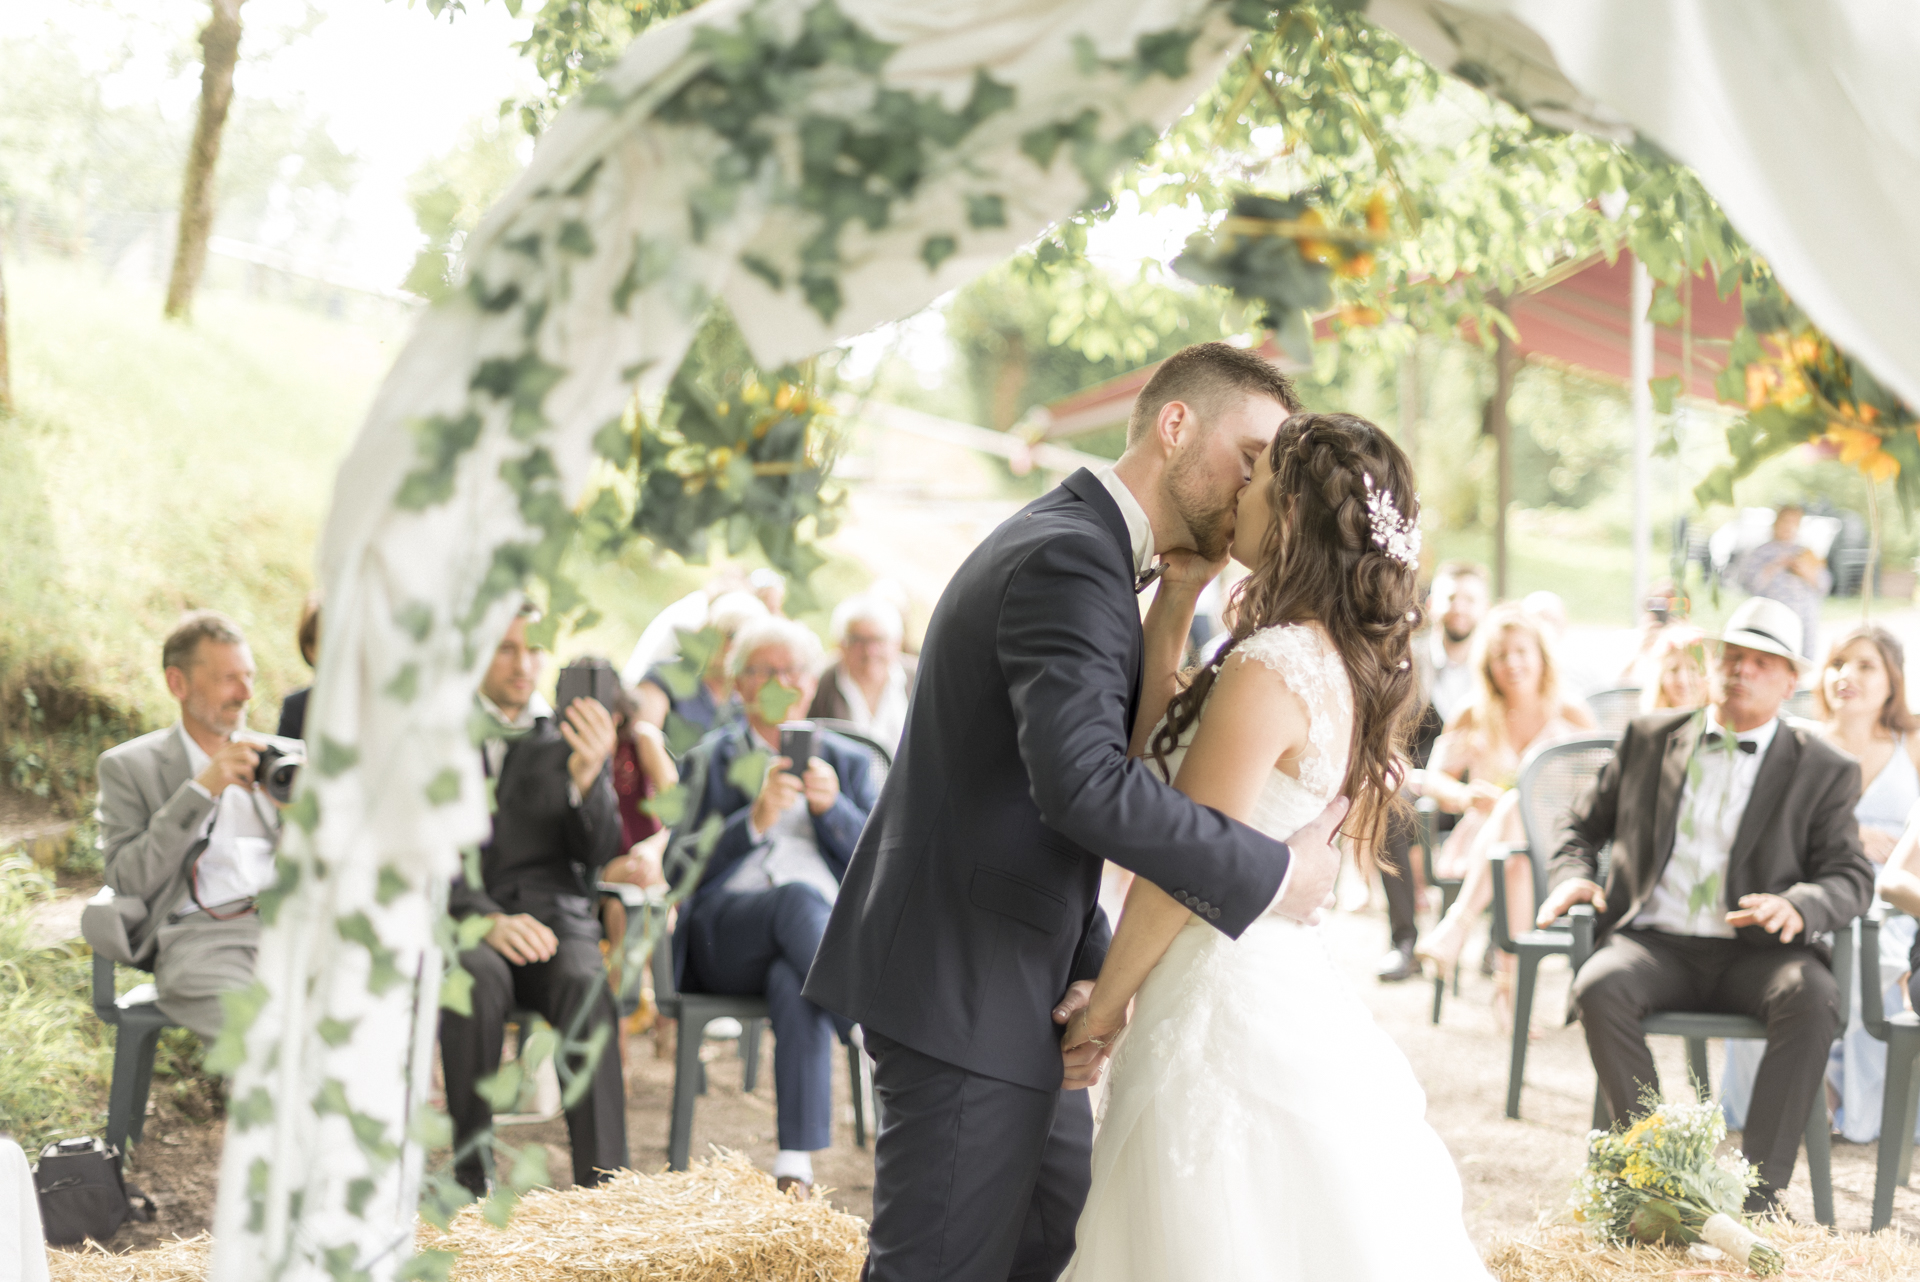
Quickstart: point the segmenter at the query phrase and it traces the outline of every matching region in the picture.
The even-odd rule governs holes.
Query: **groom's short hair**
[[[1152,429],[1162,408],[1171,401],[1180,401],[1192,407],[1204,424],[1224,409],[1228,396],[1265,396],[1282,404],[1291,415],[1302,408],[1291,380],[1261,354],[1222,342],[1207,342],[1186,347],[1165,360],[1145,385],[1135,402],[1128,421],[1127,442],[1129,449],[1144,439]]]

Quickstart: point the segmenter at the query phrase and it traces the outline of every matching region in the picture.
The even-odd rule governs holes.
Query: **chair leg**
[[[704,1084],[700,1054],[705,1028],[704,1020],[697,1024],[688,1019],[683,1008],[676,1046],[676,1058],[668,1150],[669,1169],[681,1172],[688,1169],[695,1101]]]
[[[1433,996],[1431,1016],[1431,1023],[1437,1026],[1440,1022],[1443,1004],[1446,991],[1446,979],[1437,976],[1433,981]]]
[[[125,1153],[130,1144],[139,1142],[143,1134],[145,1108],[149,1097],[158,1039],[165,1026],[129,1027],[123,1024],[116,1030],[113,1077],[111,1082],[107,1143]]]
[[[741,1020],[743,1032],[738,1044],[743,1066],[742,1074],[743,1090],[749,1094],[757,1087],[764,1020],[756,1019]]]
[[[1707,1039],[1688,1037],[1686,1041],[1690,1077],[1698,1100],[1703,1103],[1710,1102],[1712,1095]]]
[[[1827,1108],[1825,1087],[1823,1078],[1808,1119],[1805,1136],[1809,1171],[1809,1181],[1812,1189],[1816,1221],[1832,1229],[1836,1222],[1833,1198],[1831,1162],[1831,1123]]]
[[[849,1041],[847,1047],[848,1075],[854,1118],[854,1126],[856,1147],[865,1149],[866,1142],[864,1060],[860,1048]]]
[[[1916,1054],[1920,1054],[1920,1035],[1908,1035],[1908,1030],[1896,1029],[1888,1040],[1886,1078],[1883,1094],[1882,1125],[1878,1142],[1873,1210],[1870,1231],[1876,1232],[1890,1224],[1894,1187],[1906,1183],[1910,1168],[1917,1107],[1920,1102],[1920,1077],[1915,1074]]]
[[[1604,1093],[1596,1083],[1592,1121],[1592,1130],[1607,1131],[1612,1127],[1612,1117],[1606,1102]]]
[[[1520,1117],[1519,1107],[1529,1042],[1531,1012],[1541,957],[1537,953],[1522,951],[1517,959],[1517,981],[1513,1000],[1510,1070],[1505,1115],[1512,1120]]]

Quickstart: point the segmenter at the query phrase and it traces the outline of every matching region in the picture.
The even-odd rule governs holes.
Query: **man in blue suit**
[[[837,1029],[832,1015],[800,995],[852,854],[875,800],[868,756],[859,746],[825,732],[816,735],[811,760],[799,764],[779,755],[779,723],[788,708],[804,710],[813,696],[822,647],[808,628],[773,616],[748,624],[738,633],[727,666],[748,718],[716,731],[695,751],[707,759],[687,774],[701,794],[681,833],[691,838],[717,817],[723,824],[673,939],[676,982],[684,991],[767,998],[776,1045],[774,1068],[779,1151],[773,1171],[780,1188],[810,1191],[813,1178],[810,1153],[830,1145],[832,1115],[831,1068]],[[744,762],[754,753],[772,754],[762,768]],[[690,855],[698,843],[676,839],[675,851]]]

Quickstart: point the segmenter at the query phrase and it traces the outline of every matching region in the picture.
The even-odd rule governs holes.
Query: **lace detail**
[[[1348,761],[1353,715],[1353,696],[1344,661],[1319,624],[1286,624],[1259,630],[1248,637],[1231,652],[1258,661],[1274,671],[1304,703],[1309,715],[1308,747],[1298,762],[1298,781],[1324,805],[1336,795],[1344,778]]]

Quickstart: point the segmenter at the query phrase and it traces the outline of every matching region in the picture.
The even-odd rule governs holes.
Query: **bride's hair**
[[[1353,738],[1342,792],[1354,802],[1346,832],[1375,837],[1397,791],[1417,684],[1411,661],[1411,637],[1418,623],[1416,546],[1408,538],[1420,514],[1412,468],[1404,452],[1375,424],[1351,414],[1301,412],[1282,423],[1269,450],[1271,473],[1267,493],[1270,518],[1255,565],[1234,590],[1229,608],[1230,640],[1215,662],[1199,671],[1169,705],[1165,724],[1151,742],[1152,756],[1162,761],[1199,714],[1222,663],[1242,641],[1260,629],[1287,623],[1321,622],[1345,664],[1354,697]]]

